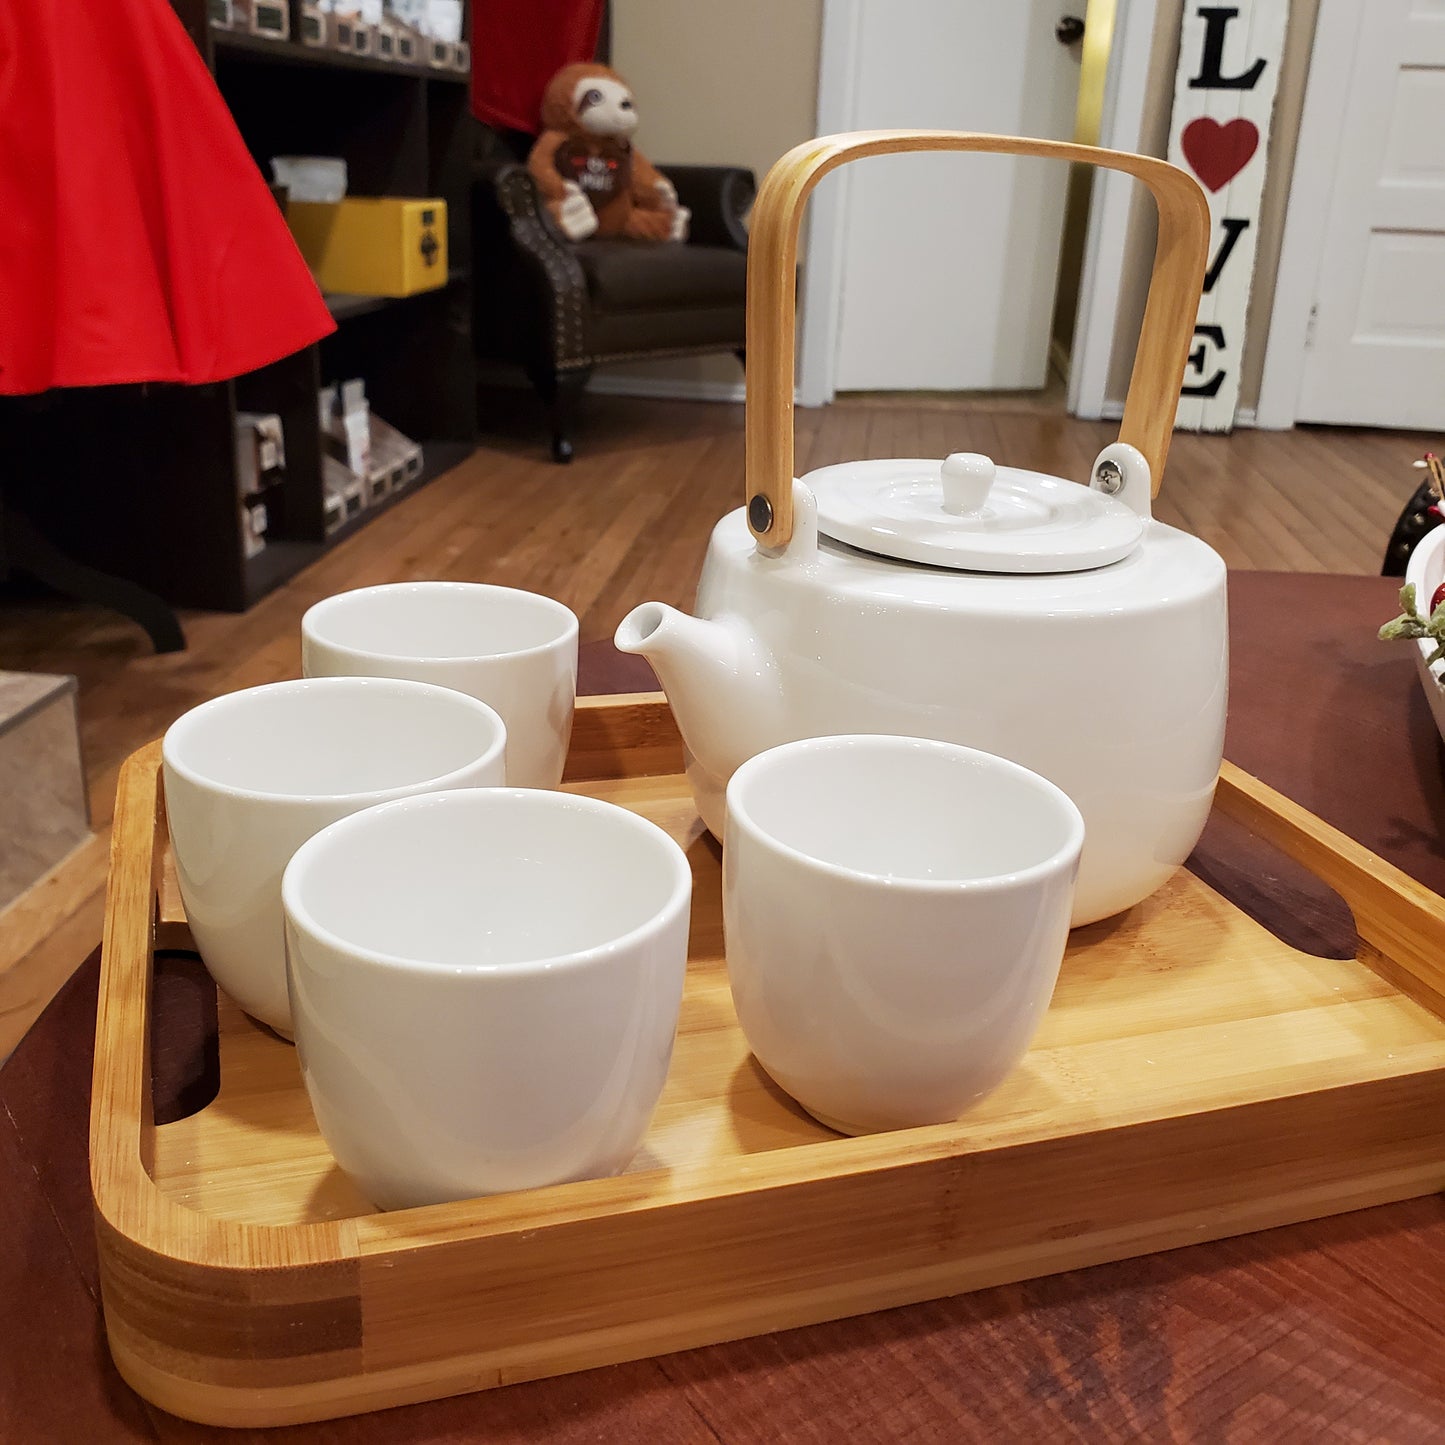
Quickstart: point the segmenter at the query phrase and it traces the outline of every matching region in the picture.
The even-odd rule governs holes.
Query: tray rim
[[[396,1249],[444,1251],[461,1245],[621,1223],[620,1216],[670,1216],[726,1198],[763,1196],[881,1172],[942,1167],[962,1157],[953,1123],[881,1135],[798,1143],[728,1164],[729,1177],[700,1177],[687,1187],[659,1193],[654,1171],[380,1215],[288,1225],[242,1222],[204,1214],[166,1196],[151,1175],[146,1145],[149,1134],[149,999],[152,950],[167,940],[156,924],[161,852],[155,845],[164,810],[159,740],[132,753],[120,774],[106,906],[90,1131],[91,1180],[111,1347],[123,1372],[143,1394],[183,1414],[212,1423],[268,1423],[374,1408],[377,1401],[341,1402],[319,1412],[282,1403],[294,1387],[278,1387],[283,1414],[208,1413],[189,1386],[177,1396],[127,1342],[134,1326],[112,1312],[110,1294],[138,1272],[151,1280],[197,1272],[221,1292],[257,1275],[334,1276],[336,1298],[356,1287],[367,1262]],[[1338,893],[1355,914],[1359,962],[1438,1016],[1445,1017],[1445,900],[1291,801],[1226,762],[1221,771],[1214,805],[1299,861]],[[570,781],[681,772],[681,741],[662,693],[580,698]],[[1254,1099],[1199,1111],[1183,1102],[1067,1132],[1074,1142],[1148,1129],[1182,1118],[1198,1121],[1276,1104],[1276,1099]],[[1385,1066],[1363,1085],[1388,1103],[1412,1075],[1445,1073],[1434,1067]],[[1002,1154],[1062,1137],[1056,1125],[980,1149],[975,1136],[967,1154]],[[1323,1078],[1303,1093],[1321,1098],[1362,1086]],[[827,1170],[819,1176],[820,1150],[826,1151]]]
[[[1356,960],[1436,1014],[1445,1015],[1445,899],[1245,772],[1224,762],[1214,805],[1281,849],[1337,891],[1354,914],[1361,945]],[[150,1197],[145,1224],[200,1220],[207,1226],[192,1242],[198,1251],[217,1243],[232,1249],[248,1236],[272,1244],[279,1235],[316,1245],[335,1238],[333,1258],[352,1257],[359,1240],[345,1245],[334,1237],[349,1224],[365,1234],[364,1220],[426,1217],[429,1236],[453,1239],[518,1227],[538,1211],[552,1224],[626,1206],[633,1195],[643,1210],[802,1182],[815,1176],[790,1167],[758,1168],[757,1174],[777,1176],[701,1183],[666,1199],[641,1199],[658,1170],[347,1220],[276,1225],[227,1220],[190,1209],[166,1196],[152,1178],[142,1151],[133,1158],[142,1191]],[[116,874],[128,874],[123,855],[134,832],[132,807],[151,805],[158,822],[164,806],[160,778],[160,739],[131,754],[120,774],[102,950],[101,1005],[107,1000],[108,963],[136,931],[133,921],[120,916],[126,897],[113,885]],[[775,1149],[756,1158],[787,1167],[823,1148],[840,1163],[836,1173],[862,1172],[896,1160],[904,1135],[908,1160],[943,1158],[955,1153],[955,1123],[866,1136],[823,1140]],[[142,1129],[148,1121],[129,1096],[148,1094],[149,1067],[138,1079],[131,1070],[125,1112],[99,1108],[100,1090],[93,1086],[91,1122],[92,1192],[98,1210],[114,1227],[123,1227],[132,1210],[113,1210],[112,1176],[99,1174],[95,1160],[116,1158],[116,1136],[124,1118]],[[663,693],[610,695],[578,700],[578,709],[667,709]],[[322,1263],[317,1251],[306,1247],[290,1258],[273,1257],[272,1266]],[[1405,929],[1397,929],[1384,911],[1392,902],[1407,911]],[[1183,1107],[1149,1114],[1149,1119],[1201,1112]],[[1423,943],[1398,960],[1383,950]],[[97,1043],[110,1020],[108,1012],[97,1019]],[[196,1254],[195,1262],[218,1267],[213,1256]],[[1111,1124],[1082,1132],[1103,1133],[1129,1124]],[[159,856],[153,856],[151,874],[158,882]],[[559,1195],[575,1207],[556,1209]],[[101,1084],[99,1048],[94,1086]],[[253,1269],[250,1260],[233,1267]]]

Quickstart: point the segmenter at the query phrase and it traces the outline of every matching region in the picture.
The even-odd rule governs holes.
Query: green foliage
[[[1415,586],[1407,583],[1400,592],[1401,615],[1381,627],[1378,635],[1383,641],[1429,639],[1435,643],[1435,648],[1427,659],[1430,664],[1445,658],[1445,601],[1435,608],[1428,618],[1422,615],[1418,609]]]

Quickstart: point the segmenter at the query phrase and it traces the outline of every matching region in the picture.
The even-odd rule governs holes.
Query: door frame
[[[797,402],[806,407],[831,403],[836,395],[836,367],[842,296],[843,234],[852,170],[846,166],[834,176],[832,185],[813,194],[808,207],[798,347]],[[816,134],[825,135],[855,129],[857,78],[863,0],[823,0],[818,83]]]
[[[1095,419],[1119,412],[1106,401],[1107,378],[1113,353],[1124,270],[1124,241],[1136,189],[1126,174],[1098,171],[1092,190],[1068,391],[1068,409],[1075,415]],[[830,189],[815,194],[810,203],[802,293],[797,400],[803,406],[827,405],[836,395],[836,361],[842,299],[843,239],[852,174],[845,168]],[[1117,0],[1114,29],[1106,75],[1100,142],[1105,148],[1139,151],[1156,16],[1153,0]],[[866,0],[823,0],[817,107],[818,135],[856,129],[857,74],[862,7]]]
[[[1108,399],[1108,379],[1117,339],[1120,300],[1123,290],[1129,222],[1134,204],[1143,197],[1142,188],[1129,176],[1115,170],[1096,170],[1092,188],[1067,393],[1068,413],[1088,420],[1122,417],[1122,401]],[[1158,15],[1155,0],[1118,0],[1106,74],[1099,143],[1105,148],[1138,153],[1142,149],[1143,127],[1153,45]]]
[[[1346,122],[1342,97],[1347,93],[1353,71],[1355,38],[1366,16],[1366,0],[1320,0],[1280,252],[1259,397],[1254,420],[1256,427],[1283,430],[1295,426],[1317,286],[1326,244],[1326,227],[1333,197],[1337,160]]]

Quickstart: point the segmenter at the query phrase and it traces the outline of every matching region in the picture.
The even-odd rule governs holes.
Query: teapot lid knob
[[[940,473],[942,485],[944,510],[955,515],[964,515],[981,511],[998,474],[995,464],[988,456],[977,453],[951,453],[941,464]]]

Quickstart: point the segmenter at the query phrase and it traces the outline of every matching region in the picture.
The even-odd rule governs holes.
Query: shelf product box
[[[362,512],[366,504],[364,484],[361,479],[333,455],[323,452],[321,460],[322,464],[324,531],[329,536]]]
[[[416,480],[422,469],[422,448],[373,412],[369,416],[370,449],[371,457],[368,480],[369,504],[373,504],[385,496],[399,491]]]
[[[328,534],[363,509],[375,506],[420,477],[423,458],[420,446],[374,413],[366,397],[364,380],[354,379],[323,388],[318,399],[320,428],[322,433],[324,506]]]
[[[286,40],[290,38],[290,8],[287,0],[230,0],[232,19],[230,28],[277,40]]]
[[[248,558],[258,555],[265,548],[269,522],[266,498],[285,482],[286,470],[283,427],[280,417],[274,414],[241,411],[235,414],[235,448],[236,480],[244,556]]]
[[[331,43],[329,23],[330,18],[323,10],[320,4],[303,0],[299,12],[298,25],[299,37],[303,45],[311,47],[329,47]]]
[[[371,55],[376,53],[376,30],[384,15],[382,0],[316,0],[331,11],[327,33],[329,46],[356,55]]]
[[[258,497],[248,497],[243,500],[241,515],[243,555],[248,560],[260,554],[265,548],[269,520],[265,503]]]
[[[292,201],[287,207],[287,219],[294,238],[323,291],[397,297],[443,286],[448,274],[446,202],[442,200],[350,197],[333,204]]]
[[[278,155],[270,157],[270,166],[275,184],[285,187],[287,200],[334,203],[344,198],[348,187],[348,168],[344,157],[301,155]]]
[[[240,411],[235,414],[236,468],[238,490],[243,496],[259,492],[284,480],[285,468],[284,430],[280,417],[274,414]]]
[[[384,17],[394,34],[395,60],[409,64],[429,64],[432,34],[430,27],[429,0],[383,0]]]
[[[435,68],[455,69],[466,68],[458,64],[458,53],[463,41],[463,0],[427,0],[425,16],[425,30],[430,39],[428,62]]]
[[[333,457],[364,483],[371,470],[371,445],[370,412],[363,379],[354,379],[323,388],[318,396],[319,421],[324,451]]]
[[[413,27],[393,20],[391,27],[395,37],[395,58],[398,62],[408,64],[421,64],[425,39]]]
[[[350,45],[346,47],[352,53],[358,55],[372,55],[374,48],[374,30],[362,20],[350,21]]]

